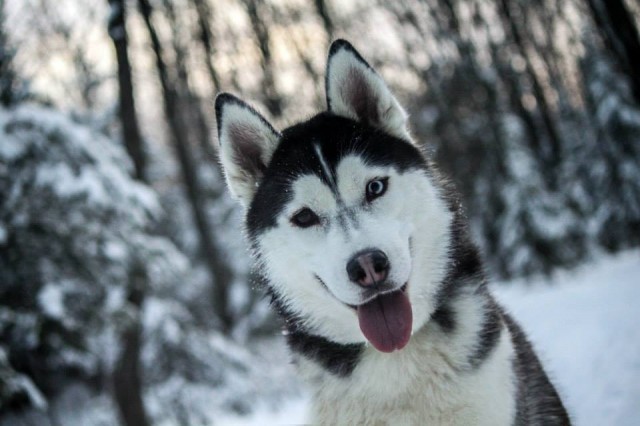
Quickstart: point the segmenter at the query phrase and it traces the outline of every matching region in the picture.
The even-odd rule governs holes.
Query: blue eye
[[[388,177],[383,177],[381,178],[376,178],[371,180],[367,183],[366,190],[366,198],[368,202],[370,202],[377,198],[381,196],[386,192],[388,184]]]
[[[321,223],[319,217],[310,209],[305,207],[300,210],[292,216],[290,220],[292,224],[298,227],[305,228]]]

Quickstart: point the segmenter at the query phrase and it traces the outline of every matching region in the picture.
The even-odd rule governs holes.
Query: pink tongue
[[[382,352],[392,352],[397,349],[401,349],[406,346],[410,337],[412,326],[412,307],[404,291],[397,291],[392,293],[382,295],[363,305],[358,306],[357,310],[360,328],[363,333],[376,349]]]

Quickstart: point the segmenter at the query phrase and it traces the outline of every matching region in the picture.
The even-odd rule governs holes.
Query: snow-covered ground
[[[527,331],[552,379],[558,388],[576,425],[583,426],[640,426],[640,251],[628,251],[617,256],[605,258],[572,271],[561,271],[551,280],[532,283],[513,283],[509,286],[496,286],[497,297],[514,315]]]
[[[497,297],[518,320],[528,333],[549,374],[561,393],[575,424],[579,426],[640,426],[640,251],[634,250],[611,257],[605,257],[574,270],[560,272],[550,279],[543,279],[527,282],[498,283],[494,287]],[[219,423],[226,425],[267,425],[304,423],[309,396],[302,395],[285,403],[278,412],[259,407],[250,417],[224,416]]]

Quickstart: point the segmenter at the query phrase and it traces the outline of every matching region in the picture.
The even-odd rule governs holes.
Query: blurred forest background
[[[613,252],[640,245],[640,4],[631,0],[449,0],[355,1],[319,0],[0,0],[0,424],[85,425],[212,424],[220,411],[249,412],[260,401],[277,404],[280,397],[298,391],[278,369],[286,352],[268,340],[278,329],[242,242],[242,212],[226,193],[217,160],[213,100],[219,90],[240,94],[282,127],[324,108],[324,69],[329,42],[337,37],[349,39],[382,75],[409,110],[413,133],[457,184],[490,273],[497,279],[526,277],[576,265],[604,251]]]

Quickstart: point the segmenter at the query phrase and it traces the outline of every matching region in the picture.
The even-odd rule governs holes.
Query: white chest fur
[[[336,425],[342,424],[385,425],[486,425],[496,426],[512,424],[515,414],[515,383],[511,366],[513,349],[508,332],[503,328],[499,343],[482,365],[475,369],[465,368],[462,349],[454,337],[444,335],[437,327],[428,325],[413,337],[408,346],[401,351],[390,354],[381,353],[370,347],[366,348],[358,365],[349,377],[341,378],[328,373],[309,361],[301,361],[300,372],[312,383],[314,395],[312,421],[317,424]]]

